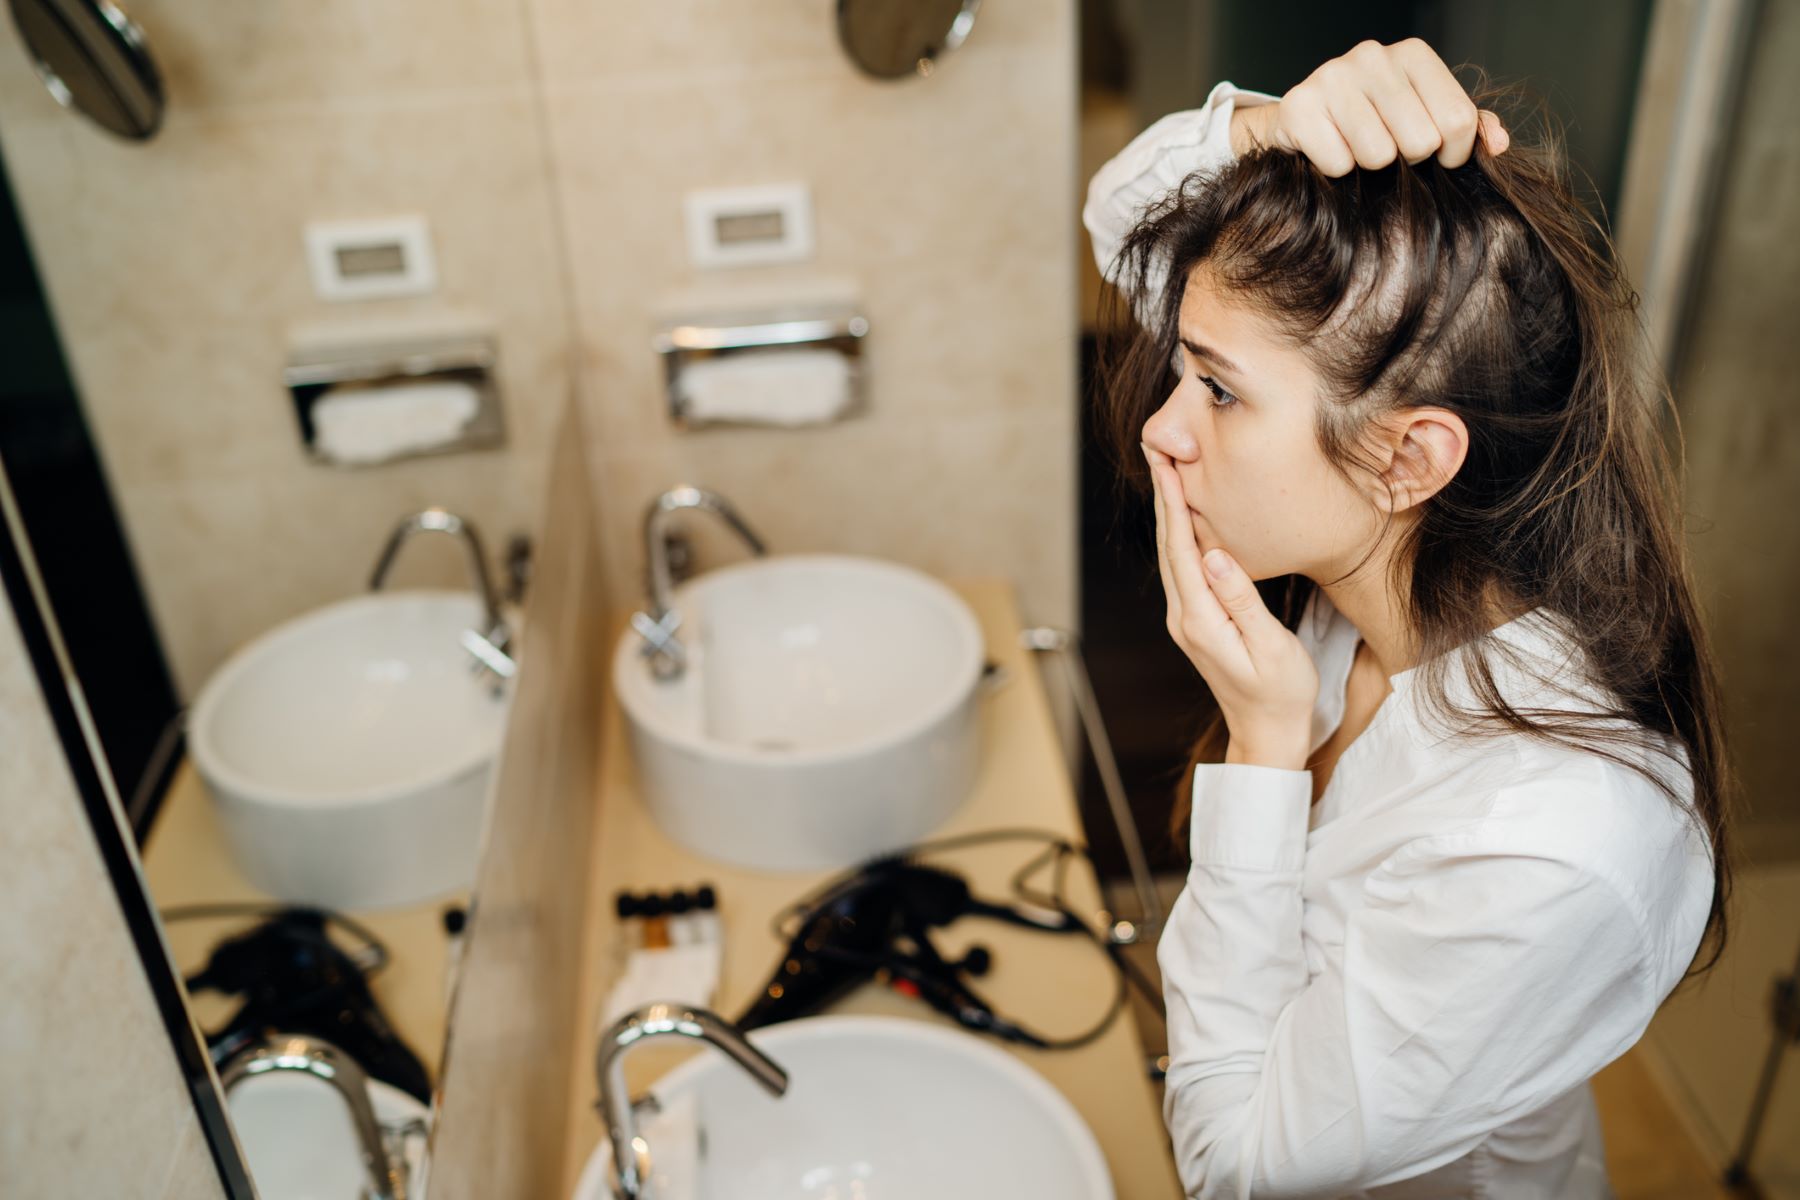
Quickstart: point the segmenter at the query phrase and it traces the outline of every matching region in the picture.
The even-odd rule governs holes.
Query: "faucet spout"
[[[644,654],[652,659],[652,668],[657,678],[667,680],[681,676],[685,666],[685,650],[674,634],[681,620],[672,608],[673,578],[669,561],[666,531],[673,514],[688,510],[706,511],[720,518],[758,557],[767,554],[766,546],[727,499],[716,492],[689,485],[679,485],[653,499],[646,511],[643,526],[645,539],[648,607],[633,617],[632,625],[645,640]]]
[[[502,677],[510,677],[516,672],[516,663],[509,653],[512,634],[501,615],[498,594],[493,583],[480,537],[472,522],[442,508],[434,507],[409,515],[396,526],[384,546],[371,575],[370,590],[375,591],[383,587],[402,547],[416,534],[439,533],[454,537],[465,547],[472,584],[483,608],[482,629],[470,631],[463,639],[464,645],[483,667]]]
[[[237,1053],[221,1071],[221,1083],[227,1094],[246,1079],[274,1072],[296,1072],[309,1075],[331,1085],[347,1103],[369,1181],[369,1195],[375,1200],[406,1200],[408,1183],[403,1159],[390,1154],[373,1108],[366,1074],[354,1060],[329,1042],[302,1035],[276,1034]]]
[[[681,1037],[705,1042],[721,1050],[774,1096],[784,1095],[789,1081],[785,1070],[749,1042],[744,1033],[708,1009],[672,1003],[651,1003],[624,1015],[602,1034],[596,1055],[599,1107],[607,1123],[612,1155],[612,1184],[615,1195],[623,1200],[650,1200],[651,1161],[649,1148],[636,1130],[635,1109],[624,1081],[623,1060],[633,1046],[655,1038]]]

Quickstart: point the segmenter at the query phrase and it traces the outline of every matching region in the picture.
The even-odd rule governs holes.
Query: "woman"
[[[1131,346],[1105,369],[1123,451],[1148,463],[1169,632],[1204,678],[1216,709],[1178,806],[1192,865],[1159,944],[1171,1045],[1164,1113],[1189,1196],[1588,1197],[1609,1195],[1589,1078],[1633,1043],[1707,941],[1723,938],[1725,787],[1716,687],[1682,548],[1678,503],[1632,293],[1569,189],[1558,145],[1518,146],[1426,44],[1363,42],[1279,98],[1219,84],[1202,110],[1165,117],[1095,176],[1084,215],[1100,262],[1137,317]]]

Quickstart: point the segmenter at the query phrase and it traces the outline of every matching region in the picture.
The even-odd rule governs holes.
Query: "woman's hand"
[[[1249,576],[1225,550],[1215,548],[1202,557],[1180,481],[1168,456],[1145,445],[1156,496],[1158,563],[1167,602],[1167,625],[1171,636],[1205,679],[1221,708],[1231,737],[1225,761],[1304,770],[1310,747],[1312,713],[1319,687],[1317,668],[1295,635],[1268,611]]]
[[[1400,158],[1413,164],[1435,155],[1444,167],[1457,167],[1469,161],[1478,132],[1491,154],[1499,155],[1510,142],[1497,114],[1478,108],[1441,58],[1422,40],[1414,37],[1388,46],[1366,39],[1344,55],[1329,60],[1275,103],[1234,108],[1231,137],[1234,153],[1241,155],[1260,145],[1300,152],[1331,177],[1343,176],[1356,167],[1380,170]]]

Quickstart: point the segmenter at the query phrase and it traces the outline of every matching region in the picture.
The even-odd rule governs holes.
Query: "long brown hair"
[[[1233,301],[1268,319],[1306,353],[1324,389],[1315,427],[1324,457],[1348,477],[1359,465],[1360,437],[1382,413],[1428,405],[1456,412],[1470,433],[1466,460],[1450,482],[1419,507],[1394,556],[1395,577],[1421,660],[1416,685],[1430,708],[1473,736],[1516,733],[1601,755],[1641,772],[1704,828],[1713,852],[1715,893],[1694,975],[1713,965],[1724,942],[1730,879],[1727,770],[1717,678],[1684,548],[1679,467],[1664,435],[1675,417],[1667,382],[1648,351],[1637,303],[1605,231],[1573,193],[1559,129],[1539,103],[1536,138],[1509,118],[1510,149],[1494,157],[1480,140],[1469,163],[1447,169],[1433,159],[1330,178],[1300,154],[1262,147],[1218,168],[1196,173],[1145,214],[1125,240],[1109,276],[1119,284],[1107,314],[1118,331],[1101,344],[1100,375],[1120,480],[1147,492],[1141,427],[1174,386],[1179,313],[1188,273],[1200,264]],[[1578,644],[1602,703],[1595,711],[1511,706],[1495,684],[1494,659],[1507,649],[1489,635],[1495,602],[1513,612],[1544,608]],[[1178,791],[1171,831],[1182,842],[1194,764],[1223,759],[1227,729],[1213,704]],[[1259,583],[1272,612],[1294,629],[1317,584],[1297,575]],[[1504,112],[1516,108],[1523,90],[1482,79],[1470,91],[1479,108]],[[1646,746],[1691,774],[1691,798],[1648,764]],[[1476,704],[1458,707],[1447,695],[1455,663]]]

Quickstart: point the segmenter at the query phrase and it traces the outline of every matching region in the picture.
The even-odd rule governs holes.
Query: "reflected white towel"
[[[464,382],[428,382],[377,387],[337,387],[320,398],[311,409],[315,448],[328,459],[345,464],[368,464],[454,442],[480,407],[475,389]]]

